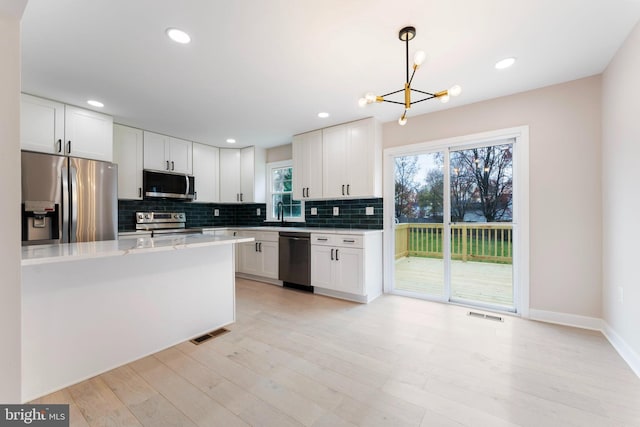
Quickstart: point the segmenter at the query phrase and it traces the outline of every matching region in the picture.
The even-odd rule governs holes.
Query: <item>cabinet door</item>
[[[322,148],[323,152],[323,196],[326,198],[339,198],[346,197],[346,192],[347,178],[346,173],[347,165],[347,129],[346,124],[325,129],[322,130],[323,140]]]
[[[311,245],[311,285],[329,289],[336,289],[333,278],[334,261],[331,255],[335,253],[335,248],[328,246]]]
[[[220,157],[220,202],[239,202],[240,186],[240,149],[231,149],[221,148],[219,153]]]
[[[240,150],[240,201],[252,203],[254,202],[254,177],[255,155],[255,151],[254,147],[249,147]]]
[[[192,162],[192,142],[180,139],[169,137],[168,140],[168,155],[167,159],[170,163],[170,172],[182,173],[191,175],[193,173]],[[167,152],[167,148],[165,146],[165,153]]]
[[[168,153],[165,153],[165,142],[167,142],[168,138],[167,136],[158,134],[152,132],[144,131],[144,151],[143,155],[144,159],[144,169],[148,169],[162,171],[166,171],[170,169],[170,165],[168,162]]]
[[[66,105],[65,108],[65,131],[66,151],[69,156],[79,157],[109,162],[113,162],[113,118],[109,116],[91,111],[78,108]]]
[[[363,249],[337,247],[335,255],[336,260],[335,265],[336,270],[335,275],[334,289],[348,293],[362,295],[364,294],[363,279]]]
[[[143,158],[143,132],[142,130],[116,124],[114,126],[114,162],[118,164],[118,199],[142,199],[142,180]]]
[[[194,202],[215,203],[219,201],[218,190],[218,183],[219,149],[216,147],[195,143],[193,145],[193,172],[195,183],[195,188],[196,192]]]
[[[21,97],[20,126],[20,137],[21,149],[42,152],[52,154],[64,154],[64,105],[56,102],[36,97],[30,95],[22,94]]]
[[[373,160],[372,150],[374,149],[373,140],[374,135],[373,120],[364,120],[347,124],[347,136],[348,142],[346,146],[347,171],[347,196],[358,197],[371,196],[373,193],[373,170],[372,166]]]
[[[293,172],[293,199],[300,200],[307,198],[321,198],[323,195],[322,191],[323,161],[323,150],[322,131],[320,130],[294,136],[292,146]]]
[[[262,260],[259,253],[256,249],[257,242],[249,242],[247,243],[243,243],[239,245],[239,254],[240,262],[238,270],[239,272],[259,276],[262,270]]]
[[[259,241],[259,247],[262,260],[262,271],[259,276],[261,276],[274,279],[278,279],[278,269],[279,261],[278,242],[263,241]]]

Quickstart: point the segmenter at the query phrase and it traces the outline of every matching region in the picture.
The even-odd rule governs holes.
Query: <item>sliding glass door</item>
[[[437,151],[427,151],[394,157],[395,198],[394,221],[394,265],[393,290],[398,293],[507,311],[515,311],[513,267],[514,230],[513,217],[514,201],[513,162],[514,138],[455,146]]]

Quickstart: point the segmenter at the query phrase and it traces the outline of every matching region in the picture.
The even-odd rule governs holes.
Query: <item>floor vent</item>
[[[224,328],[221,328],[216,330],[198,337],[191,340],[189,341],[193,343],[193,344],[198,345],[203,343],[209,340],[218,337],[230,331]]]
[[[476,312],[469,311],[467,316],[473,317],[502,322],[504,321],[502,317],[494,315],[485,314]]]

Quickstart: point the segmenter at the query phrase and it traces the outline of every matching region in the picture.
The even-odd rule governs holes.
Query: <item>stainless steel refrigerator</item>
[[[78,158],[22,151],[22,239],[23,245],[113,240],[117,239],[117,164]]]

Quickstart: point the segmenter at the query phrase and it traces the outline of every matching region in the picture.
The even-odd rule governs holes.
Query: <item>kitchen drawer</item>
[[[277,232],[257,232],[256,235],[256,240],[265,241],[278,242],[279,238],[279,233]]]
[[[357,235],[331,234],[327,234],[313,233],[311,236],[311,244],[314,245],[328,246],[341,247],[348,247],[363,248],[363,236]]]

